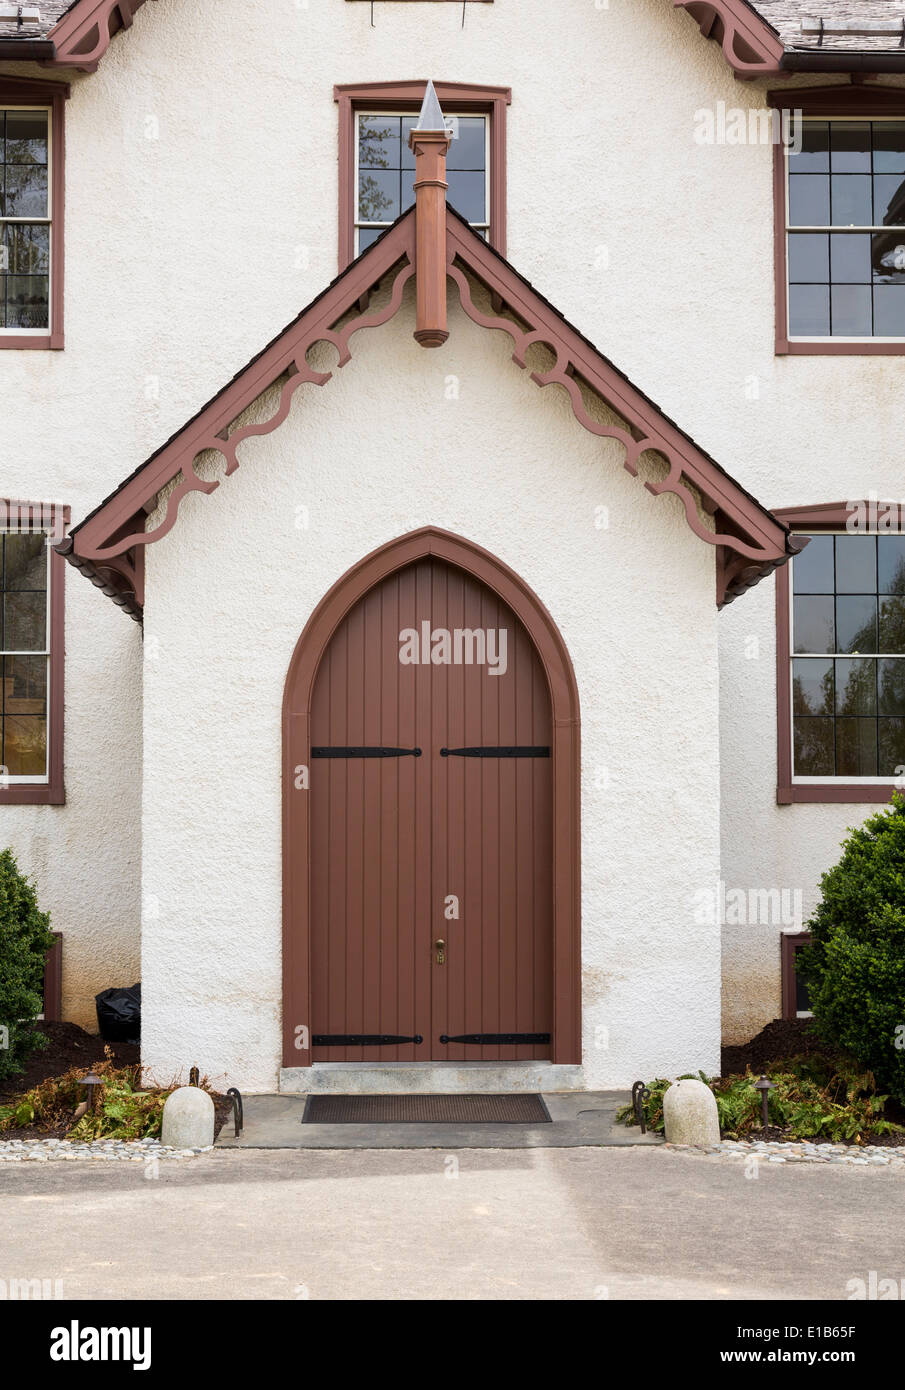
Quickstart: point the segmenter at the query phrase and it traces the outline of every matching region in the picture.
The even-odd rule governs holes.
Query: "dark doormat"
[[[542,1097],[537,1094],[498,1095],[464,1094],[414,1095],[312,1095],[308,1097],[302,1121],[306,1124],[527,1124],[550,1123],[551,1119]]]

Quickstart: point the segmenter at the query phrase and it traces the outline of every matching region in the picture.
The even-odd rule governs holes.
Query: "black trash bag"
[[[137,1043],[140,1039],[141,1017],[141,985],[139,981],[130,988],[110,988],[95,996],[97,1016],[100,1034],[105,1041]]]

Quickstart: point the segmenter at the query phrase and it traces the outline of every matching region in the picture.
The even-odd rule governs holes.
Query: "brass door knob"
[[[445,940],[439,937],[435,942],[436,958],[436,963],[441,964],[445,963]]]

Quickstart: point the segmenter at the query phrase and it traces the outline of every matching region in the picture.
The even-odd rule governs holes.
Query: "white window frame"
[[[786,333],[789,343],[870,344],[905,344],[905,335],[892,337],[875,335],[860,336],[822,335],[791,335],[790,233],[830,234],[848,231],[869,234],[901,232],[905,239],[905,223],[888,226],[862,226],[853,224],[847,228],[839,224],[829,226],[791,225],[790,148],[787,142],[784,147],[785,185],[785,255]],[[814,115],[797,118],[801,124],[831,124],[905,125],[905,117],[885,116],[836,116]],[[834,282],[829,280],[830,292]],[[905,184],[905,172],[902,177]]]
[[[14,775],[7,772],[5,765],[0,765],[0,778],[5,785],[47,785],[50,779],[51,739],[51,620],[52,549],[56,537],[43,530],[46,580],[45,637],[44,650],[9,650],[0,647],[0,657],[15,656],[36,657],[45,656],[45,774]],[[0,530],[0,535],[5,536],[26,534],[22,531],[3,526]],[[0,595],[5,596],[6,590],[2,588]]]
[[[789,636],[789,721],[790,761],[793,785],[833,786],[840,785],[889,786],[895,779],[895,773],[875,776],[861,776],[842,773],[829,776],[801,776],[796,774],[795,765],[794,662],[799,659],[856,660],[862,657],[872,660],[894,659],[905,662],[905,653],[869,653],[861,654],[800,652],[795,652],[794,613],[795,586],[794,581],[794,556],[790,564],[788,632]],[[854,534],[841,527],[816,531],[800,527],[794,529],[793,534],[815,537],[822,536],[850,536]],[[859,533],[865,538],[881,536],[886,533],[879,531],[863,531]],[[837,592],[834,588],[832,596],[835,604]]]
[[[382,108],[378,105],[372,107],[358,106],[354,111],[354,150],[353,217],[353,248],[355,258],[360,254],[360,230],[385,229],[393,225],[391,221],[369,222],[361,220],[359,216],[360,122],[366,116],[406,117],[417,116],[417,112],[395,108]],[[491,113],[484,111],[444,112],[446,122],[470,118],[483,120],[485,140],[485,221],[469,223],[472,228],[489,241],[490,225],[491,176]]]
[[[42,328],[0,327],[0,337],[25,337],[46,338],[52,333],[54,260],[53,253],[53,153],[53,107],[38,102],[30,103],[18,103],[0,102],[0,112],[19,111],[41,111],[47,116],[47,216],[10,217],[0,214],[0,227],[7,224],[48,225],[48,323]]]

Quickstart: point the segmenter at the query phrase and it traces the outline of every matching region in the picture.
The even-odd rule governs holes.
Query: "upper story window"
[[[59,348],[63,346],[62,313],[63,147],[63,104],[69,89],[53,84],[0,78],[0,348]]]
[[[64,516],[56,507],[6,501],[0,502],[0,802],[62,802],[63,562],[53,549],[53,543],[61,538]]]
[[[414,154],[409,145],[409,132],[417,123],[418,115],[399,112],[356,112],[357,175],[356,179],[355,254],[360,254],[402,213],[414,204]],[[490,185],[489,115],[444,113],[452,139],[447,159],[448,202],[484,237],[489,230]]]
[[[790,338],[905,339],[905,121],[803,120],[801,151],[788,153],[788,325]]]
[[[0,325],[6,332],[47,333],[50,319],[50,236],[52,205],[49,171],[51,145],[50,112],[45,109],[7,107],[0,110],[0,226],[2,230],[2,250],[0,254]]]
[[[339,108],[339,261],[341,270],[413,204],[414,156],[408,145],[409,130],[416,124],[424,93],[425,81],[336,86],[333,93]],[[508,88],[434,82],[453,136],[447,161],[448,201],[495,249],[505,254],[506,218],[506,109],[512,97]]]
[[[905,90],[864,83],[820,88],[794,88],[768,94],[772,103],[788,111],[790,140],[776,144],[775,184],[776,248],[776,350],[788,354],[895,354],[905,352]]]

